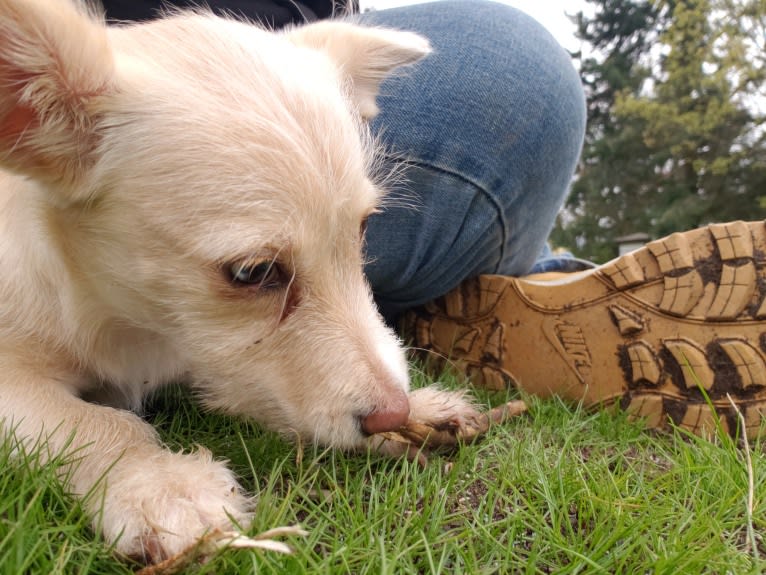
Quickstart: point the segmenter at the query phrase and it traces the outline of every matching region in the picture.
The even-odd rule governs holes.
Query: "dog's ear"
[[[0,164],[15,171],[58,185],[64,191],[68,188],[73,194],[75,185],[92,161],[97,142],[93,129],[97,101],[112,88],[113,62],[104,24],[73,0],[0,0]]]
[[[321,50],[328,54],[350,81],[353,97],[361,115],[367,119],[374,117],[378,111],[375,99],[378,93],[380,84],[395,68],[416,62],[431,51],[429,43],[425,38],[414,33],[380,28],[365,27],[344,22],[330,21],[323,21],[296,28],[288,32],[288,37],[297,44]]]

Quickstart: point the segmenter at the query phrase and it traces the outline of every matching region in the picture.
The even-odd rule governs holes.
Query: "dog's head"
[[[205,14],[178,14],[152,23],[109,29],[72,3],[62,0],[0,0],[0,163],[35,180],[70,273],[90,311],[82,326],[96,336],[100,325],[126,324],[150,331],[182,358],[207,404],[333,445],[352,446],[362,442],[364,433],[397,427],[407,415],[407,372],[401,345],[376,313],[361,267],[364,221],[377,207],[380,193],[370,175],[375,158],[363,120],[375,114],[378,85],[394,68],[414,62],[429,51],[427,42],[414,34],[326,22],[277,33]]]

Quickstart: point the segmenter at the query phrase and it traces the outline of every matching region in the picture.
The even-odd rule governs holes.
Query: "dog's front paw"
[[[249,524],[252,501],[245,496],[230,470],[222,463],[213,460],[209,452],[203,450],[194,454],[161,453],[139,462],[122,460],[109,472],[102,511],[96,520],[108,541],[114,543],[117,553],[148,563],[155,563],[177,554],[194,543],[201,535],[214,530],[230,530],[237,526],[244,527]]]
[[[443,428],[451,428],[458,429],[473,425],[481,416],[473,399],[466,391],[455,391],[445,390],[435,386],[431,386],[412,391],[408,397],[410,408],[409,420],[438,429]]]
[[[409,395],[410,413],[407,423],[397,431],[380,433],[372,436],[369,441],[370,446],[378,452],[393,456],[407,455],[411,459],[415,459],[423,465],[426,461],[426,455],[430,449],[442,447],[454,447],[462,443],[472,442],[484,435],[492,424],[501,423],[512,417],[524,413],[527,408],[522,400],[513,401],[481,413],[468,393],[463,391],[448,391],[433,386],[416,390]]]
[[[375,451],[391,456],[400,456],[405,454],[411,459],[415,459],[425,464],[425,454],[429,448],[449,446],[453,447],[464,437],[470,436],[473,430],[479,428],[482,417],[475,404],[467,392],[445,390],[435,386],[413,390],[408,397],[410,412],[407,424],[397,431],[378,434],[371,437],[370,444]]]

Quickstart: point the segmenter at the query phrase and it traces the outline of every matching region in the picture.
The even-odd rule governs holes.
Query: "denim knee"
[[[412,30],[429,37],[435,53],[403,74],[384,83],[379,100],[381,112],[372,125],[393,160],[405,158],[406,190],[393,192],[393,202],[400,193],[406,203],[416,205],[414,213],[404,216],[399,208],[386,210],[370,221],[368,276],[379,301],[393,302],[404,308],[445,293],[467,278],[481,273],[526,274],[542,250],[565,196],[582,146],[585,122],[584,96],[579,78],[568,55],[541,25],[516,9],[491,1],[444,1],[363,14],[362,22]]]
[[[369,217],[366,231],[367,259],[365,271],[373,289],[376,301],[384,317],[391,320],[408,308],[425,303],[447,291],[481,270],[492,270],[495,266],[496,254],[503,250],[503,225],[487,224],[502,217],[502,211],[492,198],[458,175],[428,166],[410,164],[405,168],[408,184],[419,192],[411,205],[392,205],[384,209],[385,217]],[[445,202],[441,192],[446,189],[452,192]]]

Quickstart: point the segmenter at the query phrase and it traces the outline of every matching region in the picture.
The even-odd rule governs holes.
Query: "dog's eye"
[[[230,282],[235,285],[248,286],[255,286],[266,289],[280,287],[283,283],[284,276],[280,265],[273,260],[250,261],[240,261],[229,265],[227,270]]]

